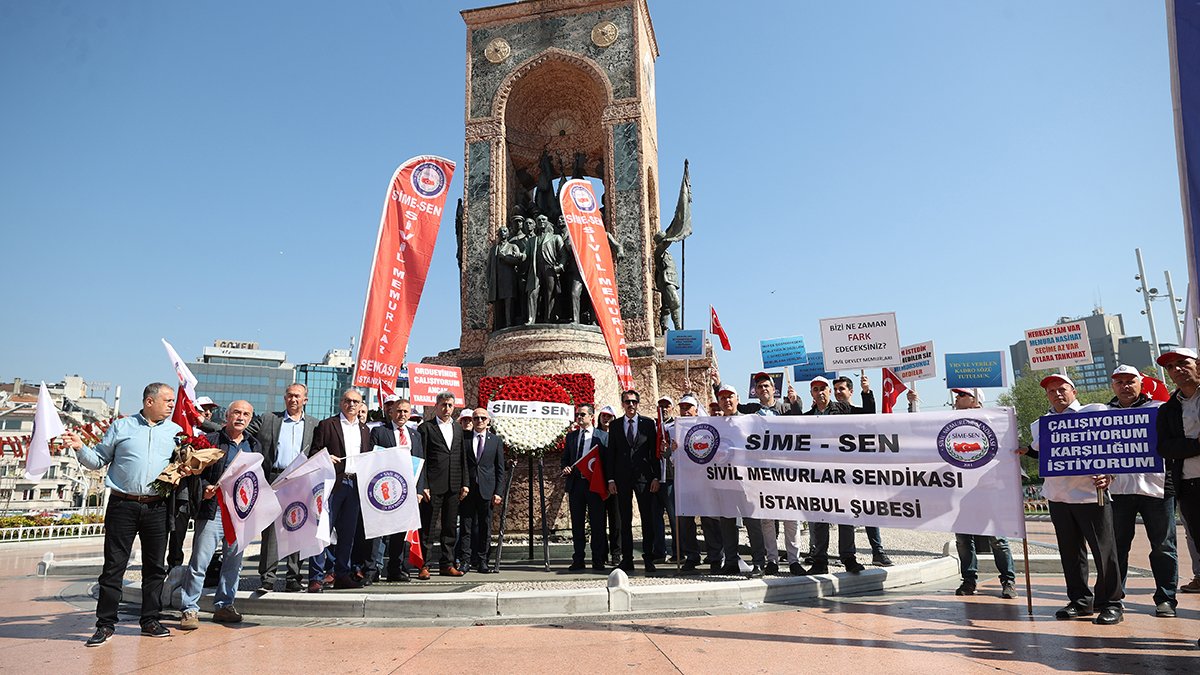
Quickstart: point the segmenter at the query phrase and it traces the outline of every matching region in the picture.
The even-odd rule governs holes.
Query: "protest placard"
[[[417,363],[408,363],[410,395],[412,405],[434,405],[438,394],[444,391],[449,391],[454,394],[456,406],[465,406],[465,399],[461,369],[457,367]]]
[[[947,388],[982,388],[1007,386],[1007,373],[1005,351],[992,351],[990,352],[954,353],[945,355],[945,364]]]
[[[704,357],[706,336],[704,330],[678,330],[674,331],[667,331],[665,338],[665,359],[670,360],[680,360],[699,359]]]
[[[1039,471],[1042,477],[1131,473],[1164,472],[1163,458],[1156,452],[1157,429],[1156,425],[1157,407],[1141,407],[1130,409],[1119,409],[1044,416],[1038,419],[1038,435],[1034,442],[1039,454]]]
[[[762,355],[763,368],[776,368],[799,364],[802,365],[808,363],[808,357],[803,336],[792,336],[759,341]]]
[[[1083,321],[1075,321],[1042,328],[1025,330],[1025,339],[1031,367],[1035,371],[1093,363],[1093,358],[1086,325]]]
[[[835,379],[837,376],[836,372],[826,371],[825,368],[823,352],[818,351],[808,353],[809,360],[807,364],[794,366],[792,378],[793,382],[801,382],[810,381],[816,377],[821,376],[831,380]]]
[[[891,313],[872,314],[824,319],[820,320],[821,337],[826,367],[831,370],[856,370],[879,367],[891,367],[900,363],[900,346],[895,314]]]
[[[908,382],[933,378],[937,376],[934,345],[933,340],[901,347],[901,364],[890,369],[902,380]]]
[[[773,371],[764,371],[771,379],[778,396],[784,393],[784,373],[781,371],[777,372]],[[754,374],[751,373],[748,393],[744,400],[751,401],[757,400],[755,385],[753,379]]]

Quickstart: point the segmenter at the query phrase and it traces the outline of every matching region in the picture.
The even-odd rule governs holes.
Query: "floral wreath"
[[[576,405],[593,402],[594,394],[594,379],[586,374],[496,377],[486,377],[481,380],[479,390],[479,405],[491,409],[492,402],[505,401],[530,402],[549,404],[563,404],[572,408]],[[571,417],[516,414],[492,410],[492,428],[515,454],[539,457],[548,450],[561,444],[573,421]]]

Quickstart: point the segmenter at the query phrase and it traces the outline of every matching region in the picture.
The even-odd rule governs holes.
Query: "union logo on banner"
[[[236,479],[233,486],[234,510],[241,519],[246,519],[252,511],[259,495],[258,476],[252,471],[247,471]]]
[[[574,185],[570,191],[570,195],[575,205],[583,212],[588,213],[593,212],[596,208],[596,202],[591,189],[582,185]]]
[[[405,501],[408,495],[408,485],[404,478],[396,471],[387,470],[379,473],[369,482],[367,493],[370,503],[377,509],[384,511],[392,511],[401,506]]]
[[[283,524],[286,530],[290,532],[294,532],[302,528],[308,520],[308,508],[304,503],[296,501],[288,505],[284,511]]]
[[[684,439],[684,451],[696,464],[707,464],[713,460],[720,443],[720,435],[716,428],[708,424],[700,423],[689,429]]]
[[[412,186],[418,193],[427,198],[433,198],[439,195],[445,188],[447,182],[445,172],[436,163],[425,161],[415,167],[412,174]]]
[[[979,420],[967,418],[956,420],[945,425],[937,435],[937,446],[940,456],[949,463],[962,469],[973,469],[986,465],[996,456],[999,444],[996,435],[989,425]]]

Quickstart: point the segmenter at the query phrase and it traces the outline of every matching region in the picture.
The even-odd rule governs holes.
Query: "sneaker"
[[[1006,581],[1002,583],[1002,588],[1000,596],[1005,599],[1014,599],[1018,596],[1015,583]]]
[[[170,631],[166,628],[156,619],[152,619],[141,625],[141,634],[148,637],[161,638],[170,636]]]
[[[777,575],[779,572],[779,567],[778,562],[774,561],[768,561],[764,569],[764,574],[769,575]]]
[[[976,594],[976,584],[973,582],[964,581],[955,591],[955,596],[968,596]]]
[[[872,560],[872,565],[879,567],[889,567],[894,566],[894,562],[885,553],[881,552],[873,555]]]
[[[200,625],[197,610],[184,610],[179,625],[179,629],[187,631],[199,629]]]
[[[1179,590],[1188,593],[1200,593],[1200,575],[1193,578],[1190,582],[1179,587]]]
[[[243,615],[232,605],[228,605],[215,610],[212,617],[212,622],[225,623],[240,623],[243,619]]]
[[[85,643],[87,647],[94,647],[99,646],[107,642],[113,635],[115,631],[114,627],[110,626],[99,626],[94,633]]]

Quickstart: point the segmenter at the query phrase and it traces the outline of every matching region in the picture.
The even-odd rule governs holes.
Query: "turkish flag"
[[[907,390],[907,386],[889,368],[883,368],[883,386],[882,413],[892,413],[896,402],[903,391]]]
[[[590,491],[597,493],[602,499],[608,497],[607,485],[601,465],[598,445],[594,445],[574,464],[581,474],[588,482]]]
[[[1142,375],[1141,384],[1143,393],[1153,400],[1165,402],[1169,400],[1170,396],[1170,391],[1164,382],[1152,377],[1148,375]]]
[[[420,542],[418,530],[411,530],[407,532],[405,539],[409,546],[409,563],[414,567],[418,569],[422,568],[425,564]]]
[[[172,416],[172,421],[179,425],[189,437],[196,435],[193,426],[200,423],[200,416],[186,390],[185,385],[181,383],[177,391],[177,395],[176,402]]]
[[[731,351],[731,347],[728,336],[723,328],[714,308],[710,304],[710,333],[719,337],[723,350],[727,351]]]

